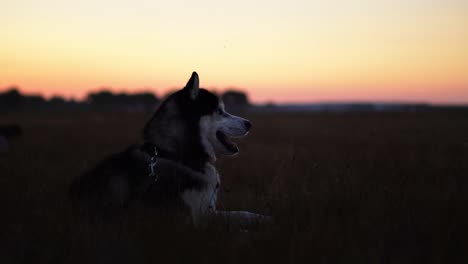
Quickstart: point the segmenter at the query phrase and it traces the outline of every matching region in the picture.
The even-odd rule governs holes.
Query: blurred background
[[[110,92],[149,92],[161,96],[184,85],[193,70],[200,74],[202,86],[220,92],[231,89],[246,91],[252,103],[340,103],[345,102],[463,104],[468,103],[468,2],[463,0],[394,0],[325,1],[319,0],[265,1],[214,1],[210,0],[190,1],[127,1],[91,1],[20,0],[0,2],[0,33],[3,37],[0,46],[0,90],[4,91],[16,86],[21,93],[41,95],[48,99],[59,96],[68,100],[83,101],[89,92],[97,92],[106,86]]]

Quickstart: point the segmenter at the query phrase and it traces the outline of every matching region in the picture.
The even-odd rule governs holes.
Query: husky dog
[[[83,175],[73,184],[72,191],[81,201],[95,208],[125,207],[135,202],[170,211],[186,212],[195,225],[208,218],[221,218],[240,225],[248,225],[265,221],[266,217],[252,213],[240,211],[229,212],[216,210],[217,195],[220,184],[220,177],[214,165],[217,154],[234,155],[239,151],[237,145],[229,138],[246,136],[252,125],[248,120],[227,113],[221,100],[214,94],[204,89],[199,89],[199,77],[195,71],[184,88],[174,93],[164,100],[144,128],[144,144],[140,146],[131,146],[125,151],[111,156]]]

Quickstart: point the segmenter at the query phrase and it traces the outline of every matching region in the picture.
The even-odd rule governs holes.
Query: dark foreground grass
[[[124,215],[105,220],[83,218],[73,210],[67,198],[67,188],[76,176],[110,153],[124,149],[128,144],[140,142],[141,129],[149,114],[4,114],[0,116],[0,123],[21,123],[25,135],[13,144],[13,152],[0,157],[0,263],[291,263],[468,263],[468,115],[460,113],[324,114],[255,115],[250,117],[255,125],[251,135],[240,142],[241,155],[231,158],[223,158],[217,162],[222,176],[222,190],[218,207],[227,210],[246,210],[274,215],[276,223],[250,232],[233,232],[221,227],[207,230],[197,230],[173,224],[166,218],[148,209],[132,208]]]

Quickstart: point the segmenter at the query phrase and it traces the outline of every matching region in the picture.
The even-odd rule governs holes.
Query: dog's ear
[[[191,77],[183,90],[189,95],[192,100],[194,100],[197,98],[199,90],[199,78],[197,73],[195,72],[193,72]]]

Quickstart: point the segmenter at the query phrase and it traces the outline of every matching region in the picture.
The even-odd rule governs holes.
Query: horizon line
[[[452,101],[446,102],[442,101],[403,99],[326,99],[302,101],[290,100],[285,101],[274,99],[254,100],[249,96],[250,92],[246,89],[231,86],[227,86],[224,88],[210,87],[205,89],[220,95],[228,91],[237,91],[245,93],[249,100],[250,104],[259,106],[264,105],[273,104],[277,106],[299,106],[318,105],[322,104],[326,105],[341,104],[394,104],[417,105],[440,106],[468,106],[468,101]],[[94,93],[104,91],[108,91],[114,94],[126,94],[128,95],[144,93],[149,93],[154,95],[159,99],[163,99],[168,95],[181,88],[170,87],[166,88],[162,94],[154,91],[156,89],[149,87],[129,91],[122,87],[121,90],[117,90],[109,86],[104,85],[94,89],[90,89],[86,91],[84,96],[68,96],[61,94],[53,94],[49,95],[39,92],[26,92],[18,85],[9,85],[0,89],[0,94],[15,89],[23,96],[39,96],[47,100],[49,100],[55,97],[59,97],[68,101],[85,102],[87,97],[90,93]]]

